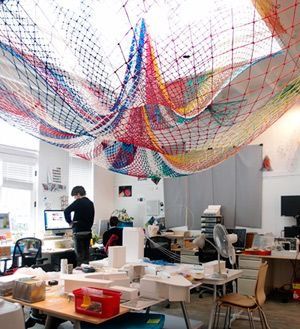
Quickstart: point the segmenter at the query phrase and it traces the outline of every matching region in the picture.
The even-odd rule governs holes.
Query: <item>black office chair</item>
[[[40,267],[47,272],[52,270],[51,264],[44,264],[44,261],[48,258],[42,258],[42,241],[34,237],[25,237],[27,238],[22,238],[16,241],[13,252],[12,260],[12,264],[10,268],[6,270],[6,275],[12,274],[17,269],[21,267],[34,267],[32,268]],[[25,327],[28,328],[32,327],[37,323],[45,326],[46,316],[35,309],[31,309],[28,319],[25,322]]]
[[[150,259],[151,260],[163,260],[167,262],[174,262],[174,261],[171,256],[170,258],[169,252],[171,255],[171,240],[166,237],[162,236],[155,236],[148,239],[147,240],[145,246],[144,252],[144,256]],[[162,248],[167,251],[165,252],[159,248]]]
[[[43,267],[44,262],[48,258],[42,258],[42,241],[34,237],[25,237],[27,238],[22,238],[16,241],[13,252],[12,260],[12,264],[10,268],[6,270],[5,274],[7,275],[13,273],[17,268],[24,267]]]

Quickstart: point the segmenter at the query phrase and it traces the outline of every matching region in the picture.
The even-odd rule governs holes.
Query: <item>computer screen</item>
[[[300,215],[300,196],[298,195],[293,195],[291,196],[281,196],[281,216],[288,216],[295,217],[298,215]]]
[[[247,234],[246,233],[246,229],[226,229],[229,235],[230,234],[236,234],[238,239],[236,243],[233,244],[234,248],[237,249],[241,250],[245,249],[246,245],[246,238]]]
[[[44,212],[44,216],[45,230],[63,230],[70,229],[70,225],[65,221],[64,215],[64,211],[62,210],[45,210]]]
[[[9,213],[0,213],[0,230],[9,230],[10,228]]]

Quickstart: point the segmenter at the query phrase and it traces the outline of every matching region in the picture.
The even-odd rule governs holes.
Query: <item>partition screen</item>
[[[222,206],[222,214],[224,218],[224,225],[230,227],[241,226],[257,228],[261,227],[262,199],[262,173],[261,169],[262,161],[262,145],[251,145],[246,147],[236,155],[228,159],[222,163],[208,170],[188,176],[180,178],[170,178],[164,180],[165,215],[166,217],[167,227],[184,225],[187,221],[189,229],[200,229],[200,218],[207,206],[213,204],[217,204]]]

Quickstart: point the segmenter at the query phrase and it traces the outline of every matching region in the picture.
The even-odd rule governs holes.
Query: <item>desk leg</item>
[[[77,320],[73,322],[73,325],[74,329],[81,329],[80,321],[77,321]]]
[[[59,325],[63,322],[69,320],[62,320],[56,317],[49,315],[48,314],[46,320],[45,325],[45,329],[51,329],[58,328]],[[76,320],[74,321],[72,321],[74,329],[81,329],[80,321]]]
[[[217,304],[215,300],[212,308],[210,314],[208,329],[212,329],[214,320],[216,313]]]
[[[48,314],[46,320],[45,325],[45,329],[50,329],[55,327],[55,318],[49,315]]]
[[[180,303],[182,310],[184,318],[186,324],[186,328],[188,329],[192,329],[192,328],[189,318],[186,308],[185,304],[182,300]]]

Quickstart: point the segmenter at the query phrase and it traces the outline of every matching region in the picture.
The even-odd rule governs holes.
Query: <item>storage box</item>
[[[300,301],[300,282],[293,282],[292,288],[294,289],[292,289],[293,293],[293,299],[299,301]]]
[[[293,289],[297,289],[300,290],[300,282],[293,282]]]
[[[45,300],[45,282],[41,280],[34,279],[30,279],[26,278],[27,279],[20,279],[16,281],[15,282],[13,289],[13,299],[17,299],[31,303],[34,303],[40,301]]]
[[[300,301],[300,289],[293,289],[293,299],[299,301]]]
[[[160,329],[164,328],[165,318],[164,314],[158,314],[152,313],[148,314],[144,313],[136,313],[130,312],[101,324],[101,329],[117,329],[115,328],[122,329]],[[82,329],[94,329],[99,327],[88,323],[82,323],[81,326]]]
[[[9,246],[0,246],[0,257],[10,257],[11,255],[11,247]]]
[[[73,291],[75,298],[75,311],[79,313],[97,317],[102,318],[108,318],[117,315],[120,311],[120,300],[121,292],[112,291],[107,289],[103,289],[88,287],[86,288],[80,288]]]

